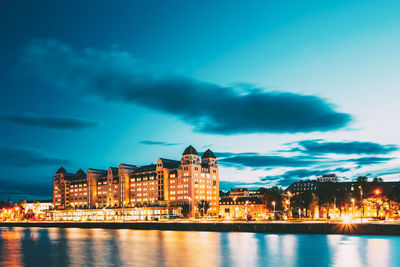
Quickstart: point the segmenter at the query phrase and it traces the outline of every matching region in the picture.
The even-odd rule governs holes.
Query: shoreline
[[[115,229],[150,230],[175,231],[197,231],[220,232],[247,232],[258,233],[281,234],[331,234],[354,235],[371,235],[394,236],[400,236],[400,224],[382,223],[348,223],[350,224],[331,222],[333,223],[323,223],[319,222],[313,223],[298,223],[294,222],[276,223],[232,222],[140,222],[51,222],[0,222],[0,227],[22,227],[59,228],[79,228],[88,229],[92,228]]]

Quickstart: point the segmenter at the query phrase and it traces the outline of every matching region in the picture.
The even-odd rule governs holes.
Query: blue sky
[[[380,176],[387,180],[400,180],[398,100],[400,96],[400,36],[399,3],[395,1],[266,1],[218,1],[204,1],[197,3],[185,1],[84,1],[34,1],[3,1],[0,5],[0,86],[0,182],[0,199],[47,198],[51,197],[51,178],[61,164],[68,170],[115,167],[120,163],[145,164],[154,162],[160,157],[179,159],[184,148],[192,143],[200,153],[210,147],[219,157],[221,187],[226,190],[233,186],[286,186],[295,180],[313,178],[327,172],[334,172],[343,179],[352,179],[359,175]]]

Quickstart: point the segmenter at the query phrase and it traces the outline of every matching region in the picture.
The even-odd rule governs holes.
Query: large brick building
[[[200,201],[204,200],[210,203],[209,215],[218,215],[219,208],[219,178],[218,165],[215,155],[211,150],[207,150],[200,159],[195,147],[189,146],[184,151],[180,161],[161,158],[158,159],[157,163],[143,166],[120,164],[118,168],[112,166],[107,170],[89,169],[85,172],[80,170],[76,173],[69,173],[62,167],[58,170],[54,178],[53,202],[56,209],[65,209],[69,207],[90,208],[117,207],[134,207],[146,205],[160,205],[165,206],[172,205],[189,204],[193,215],[198,212],[196,207]]]

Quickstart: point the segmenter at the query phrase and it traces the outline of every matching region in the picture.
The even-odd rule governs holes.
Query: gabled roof
[[[198,154],[195,148],[191,145],[190,145],[184,150],[183,155],[187,155],[191,154],[198,155]]]
[[[56,173],[66,173],[66,170],[62,167],[60,167],[57,171]]]
[[[109,170],[111,170],[112,175],[118,175],[118,168],[114,167],[110,167]]]

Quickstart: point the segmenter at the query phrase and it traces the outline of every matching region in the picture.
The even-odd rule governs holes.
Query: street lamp
[[[377,200],[377,209],[376,214],[377,218],[379,216],[379,212],[380,206],[378,200],[379,200],[378,197],[380,195],[381,191],[378,189],[377,188],[374,192],[376,196]]]
[[[290,191],[287,192],[289,198],[288,203],[288,209],[289,213],[288,211],[289,215],[288,217],[290,218],[291,217],[290,210],[291,210],[290,207],[290,200],[292,195]]]
[[[352,216],[354,216],[354,207],[355,199],[353,198],[351,199],[352,203]]]
[[[275,205],[276,205],[275,201],[272,202],[273,208],[273,215],[275,215]]]
[[[361,205],[362,205],[361,208],[362,206],[361,217],[361,223],[363,218],[364,212],[364,208],[363,199],[363,195],[362,186],[360,185],[359,187],[360,191]]]

